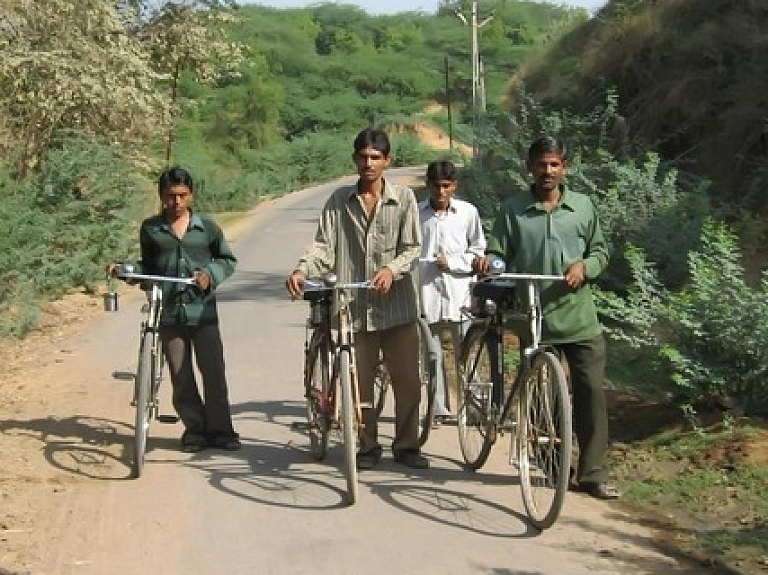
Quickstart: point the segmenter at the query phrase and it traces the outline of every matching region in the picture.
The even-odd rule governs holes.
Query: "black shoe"
[[[185,432],[181,438],[181,450],[185,453],[196,453],[206,448],[207,446],[207,441],[205,436],[191,432]]]
[[[427,458],[420,454],[418,450],[405,449],[395,452],[394,461],[413,469],[425,469],[429,467],[429,462]]]
[[[369,470],[374,468],[380,461],[382,454],[382,447],[376,447],[364,452],[358,452],[356,455],[356,465],[358,470]]]
[[[595,498],[606,500],[616,499],[620,497],[620,493],[614,485],[606,482],[582,482],[577,486],[577,491],[585,493]]]
[[[209,439],[209,445],[214,448],[221,449],[228,451],[236,451],[241,449],[242,445],[238,434],[232,435],[223,435],[215,436]]]

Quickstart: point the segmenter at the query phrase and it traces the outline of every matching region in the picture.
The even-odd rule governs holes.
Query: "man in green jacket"
[[[544,137],[533,142],[528,151],[527,166],[534,179],[529,190],[514,195],[502,204],[488,239],[487,254],[502,257],[508,269],[522,273],[564,275],[564,281],[542,286],[541,299],[543,311],[543,342],[552,345],[568,363],[573,394],[573,413],[574,429],[580,449],[580,455],[575,477],[578,489],[598,498],[609,499],[619,497],[618,490],[610,484],[605,457],[609,440],[608,420],[603,385],[605,366],[605,343],[589,284],[608,266],[608,252],[596,211],[589,197],[567,189],[563,183],[568,167],[568,153],[564,143],[551,137]],[[488,260],[480,263],[481,269],[487,270]]]
[[[191,175],[183,168],[173,167],[162,173],[157,184],[163,212],[143,221],[140,230],[141,261],[136,267],[137,273],[174,277],[194,277],[195,285],[168,284],[163,287],[163,308],[160,333],[173,387],[173,404],[185,428],[181,441],[183,451],[192,453],[209,446],[229,450],[237,450],[242,446],[232,424],[225,369],[223,347],[218,322],[215,289],[234,272],[236,259],[220,228],[210,217],[192,210],[194,184]],[[192,361],[193,351],[197,366],[202,377],[203,397],[199,392]],[[109,272],[115,272],[113,264]]]

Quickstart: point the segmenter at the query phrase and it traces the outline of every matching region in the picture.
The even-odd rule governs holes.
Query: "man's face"
[[[566,159],[565,161],[559,153],[549,152],[543,154],[528,161],[528,168],[533,176],[534,184],[537,190],[541,192],[549,192],[558,188],[565,177],[568,165]]]
[[[427,188],[430,194],[431,202],[432,207],[437,210],[443,210],[447,209],[450,203],[450,200],[456,191],[457,187],[457,182],[449,179],[440,179],[433,181],[427,181]]]
[[[382,152],[371,147],[367,147],[356,151],[353,155],[353,160],[357,168],[360,179],[369,182],[373,182],[381,178],[384,170],[390,165],[391,157],[386,155]]]
[[[168,188],[164,189],[161,195],[162,208],[164,213],[172,217],[181,217],[188,209],[192,202],[193,194],[189,187],[185,185],[173,185]]]

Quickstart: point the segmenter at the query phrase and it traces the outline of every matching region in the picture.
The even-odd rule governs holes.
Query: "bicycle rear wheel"
[[[358,486],[356,461],[357,445],[357,431],[355,423],[356,415],[355,416],[354,396],[352,388],[352,379],[350,355],[348,350],[344,349],[339,352],[339,382],[341,389],[341,419],[340,423],[345,457],[345,473],[347,484],[348,502],[353,505],[358,499]]]
[[[498,372],[498,363],[496,341],[496,333],[482,325],[471,326],[462,343],[461,360],[461,386],[457,419],[460,446],[464,460],[471,469],[480,469],[486,461],[496,437],[496,427],[493,410],[492,394],[494,374]]]
[[[330,422],[329,409],[332,401],[330,351],[326,342],[317,341],[313,338],[307,353],[305,369],[305,386],[306,410],[311,453],[316,460],[323,460],[327,451]]]
[[[436,353],[441,353],[441,350],[432,350],[432,344],[431,333],[428,325],[424,319],[420,319],[418,323],[419,331],[419,370],[421,394],[419,406],[419,433],[418,440],[420,447],[425,444],[429,436],[434,416],[434,405],[436,389],[436,376],[437,362]]]
[[[518,462],[523,502],[530,521],[536,528],[545,529],[554,524],[560,512],[568,486],[572,443],[571,407],[565,375],[561,363],[552,352],[542,352],[535,357],[530,372],[523,383],[520,399],[520,420],[518,424]]]
[[[136,478],[141,476],[144,464],[148,434],[152,413],[153,363],[153,348],[154,338],[152,332],[144,331],[140,345],[139,358],[135,381],[135,397],[136,407],[134,432],[134,455],[132,465],[132,475]]]

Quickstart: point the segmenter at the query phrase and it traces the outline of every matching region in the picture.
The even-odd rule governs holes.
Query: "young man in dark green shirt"
[[[143,221],[140,231],[141,260],[136,267],[138,273],[174,277],[195,277],[195,285],[191,287],[175,284],[164,286],[160,336],[169,368],[173,389],[173,404],[185,428],[181,440],[183,452],[196,452],[208,446],[237,451],[242,446],[232,424],[222,342],[218,322],[215,289],[234,272],[236,259],[219,226],[209,217],[192,210],[194,184],[191,175],[183,168],[171,167],[160,176],[158,190],[162,205],[162,212]],[[192,361],[193,354],[202,378],[203,396],[199,392]]]
[[[618,490],[610,484],[605,458],[609,437],[608,422],[603,384],[605,365],[605,343],[589,284],[608,266],[608,252],[595,209],[589,197],[567,189],[563,183],[568,167],[568,155],[565,144],[553,138],[545,137],[535,141],[529,148],[527,164],[534,181],[528,191],[514,195],[502,204],[489,237],[486,253],[503,258],[508,269],[523,273],[564,275],[564,282],[542,286],[541,299],[543,314],[543,341],[553,346],[568,363],[573,394],[573,413],[574,429],[581,450],[575,478],[579,489],[595,497],[607,499],[619,497]],[[488,261],[482,261],[481,269],[487,269]]]

